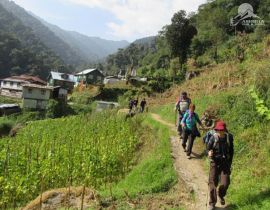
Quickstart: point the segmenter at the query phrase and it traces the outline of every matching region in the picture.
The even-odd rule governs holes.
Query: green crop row
[[[132,161],[139,139],[135,134],[140,124],[140,120],[125,121],[114,113],[110,112],[106,112],[93,115],[81,116],[77,116],[52,120],[37,121],[29,124],[18,134],[16,138],[5,138],[0,141],[0,209],[4,208],[20,206],[31,200],[46,190],[56,188],[82,185],[95,187],[97,189],[105,184],[120,180],[130,169],[132,165]]]

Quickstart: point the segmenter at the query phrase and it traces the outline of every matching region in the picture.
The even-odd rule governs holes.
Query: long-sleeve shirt
[[[202,124],[197,113],[193,113],[191,118],[190,119],[189,115],[190,114],[188,110],[184,115],[184,116],[181,122],[183,124],[185,124],[186,128],[186,129],[190,130],[194,130],[193,129],[196,125],[196,123],[199,123],[201,126]]]

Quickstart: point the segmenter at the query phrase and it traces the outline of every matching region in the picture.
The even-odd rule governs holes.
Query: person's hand
[[[203,130],[207,130],[206,129],[203,124],[200,124],[200,125],[199,129]]]
[[[208,153],[208,157],[211,158],[213,157],[213,150],[210,150]]]

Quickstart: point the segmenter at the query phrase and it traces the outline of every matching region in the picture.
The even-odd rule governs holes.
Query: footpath
[[[191,210],[203,210],[207,209],[208,195],[208,177],[203,167],[203,163],[202,159],[203,155],[203,151],[198,151],[195,146],[191,155],[192,159],[188,160],[186,154],[183,150],[178,136],[172,136],[170,137],[172,149],[172,157],[174,161],[174,166],[179,178],[183,180],[186,184],[190,192],[195,194],[194,202],[191,203],[186,207]],[[175,125],[164,120],[158,115],[152,113],[152,118],[162,124],[165,125],[175,133]],[[217,202],[216,210],[227,210],[226,206],[222,208]]]

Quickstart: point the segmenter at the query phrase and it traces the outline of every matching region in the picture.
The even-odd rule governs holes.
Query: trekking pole
[[[211,164],[210,166],[211,160],[212,159],[208,159],[209,161],[208,160],[209,164],[208,171],[209,169],[208,178],[208,182],[207,180],[208,187],[206,199],[206,210],[208,209],[208,204],[209,198],[210,188],[209,184],[210,174],[210,170]]]
[[[175,124],[177,128],[177,110],[175,110]]]
[[[206,200],[206,210],[208,209],[208,205],[209,193],[210,188],[209,185],[209,180],[208,182],[208,188]]]
[[[206,209],[207,209],[209,201],[210,187],[210,183],[209,185],[210,180],[211,166],[212,160],[213,162],[213,157],[209,157],[211,158],[208,158],[209,167],[208,168],[209,171],[208,176],[208,183],[207,181],[208,185],[207,197],[206,204]],[[208,157],[208,152],[207,155]]]

